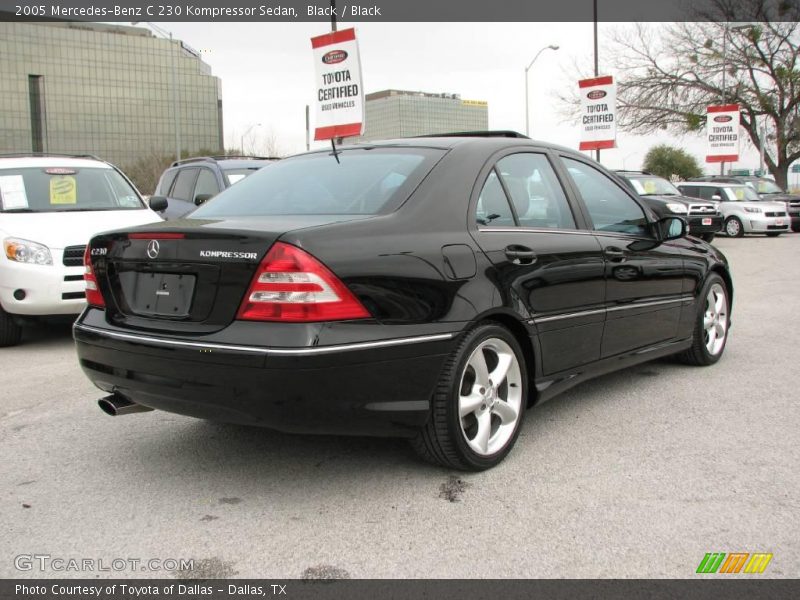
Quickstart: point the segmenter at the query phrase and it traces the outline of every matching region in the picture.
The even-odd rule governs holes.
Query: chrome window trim
[[[157,337],[122,333],[80,324],[76,324],[73,329],[122,340],[171,347],[182,347],[204,349],[213,349],[269,355],[288,355],[292,356],[313,355],[403,345],[433,341],[441,341],[453,338],[456,334],[450,333],[402,338],[397,338],[372,342],[364,342],[309,348],[277,348],[183,341]]]

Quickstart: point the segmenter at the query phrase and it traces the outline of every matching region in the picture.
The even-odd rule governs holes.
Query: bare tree
[[[642,25],[614,31],[610,55],[614,57],[612,65],[617,74],[619,123],[622,130],[646,134],[665,129],[678,134],[701,130],[705,127],[707,105],[722,103],[740,104],[740,123],[754,145],[765,148],[765,164],[780,185],[786,187],[789,165],[800,157],[800,66],[798,52],[800,14],[796,4],[787,0],[710,0],[706,5],[710,10],[696,16],[703,21],[654,26]]]

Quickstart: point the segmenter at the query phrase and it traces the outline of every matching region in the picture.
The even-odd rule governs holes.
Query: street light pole
[[[251,125],[242,135],[241,138],[240,150],[241,148],[242,155],[245,155],[244,142],[244,140],[247,135],[250,131],[256,127],[262,126],[261,125],[261,123]]]
[[[168,38],[170,43],[170,51],[171,89],[173,116],[175,131],[176,161],[181,161],[180,117],[176,70],[174,58],[173,43],[173,34],[150,22],[143,22],[163,37],[161,38]],[[133,26],[140,22],[132,22]]]
[[[559,45],[551,44],[540,49],[536,54],[533,59],[524,70],[525,82],[525,130],[526,136],[530,136],[529,102],[529,76],[528,78],[529,71],[540,55],[545,50],[550,49],[555,51],[559,49]]]

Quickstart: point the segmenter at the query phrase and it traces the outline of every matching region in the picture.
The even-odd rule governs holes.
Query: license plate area
[[[784,224],[784,219],[780,218],[778,219],[776,219],[775,224],[778,226],[783,226]]]
[[[702,221],[702,225],[704,226],[708,226],[712,225],[712,219],[710,218],[703,218]]]
[[[183,318],[189,316],[196,283],[196,276],[192,274],[182,274],[178,273],[126,271],[119,274],[119,280],[130,311],[138,315]]]

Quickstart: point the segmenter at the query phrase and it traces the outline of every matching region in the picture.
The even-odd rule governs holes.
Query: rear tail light
[[[237,315],[237,319],[267,321],[310,322],[369,318],[370,314],[346,286],[324,265],[308,253],[292,245],[277,242],[271,248],[260,264]]]
[[[84,254],[83,261],[85,269],[84,273],[85,289],[87,303],[91,306],[101,308],[105,308],[105,302],[99,290],[95,274],[92,267],[90,255],[90,245],[87,245]]]

